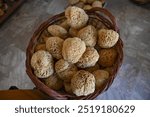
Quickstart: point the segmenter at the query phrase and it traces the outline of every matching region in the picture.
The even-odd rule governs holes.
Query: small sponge
[[[55,36],[65,39],[67,36],[67,30],[64,28],[58,25],[50,25],[48,28],[48,32],[53,36]]]
[[[116,32],[110,29],[102,29],[98,31],[98,37],[99,35],[98,43],[101,48],[110,48],[114,46],[117,42],[119,38],[119,34]]]

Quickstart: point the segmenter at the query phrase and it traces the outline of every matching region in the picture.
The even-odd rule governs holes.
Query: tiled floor
[[[122,66],[117,77],[112,85],[107,92],[104,93],[97,97],[97,99],[150,99],[150,50],[149,52],[150,44],[150,5],[144,6],[143,7],[135,5],[128,0],[107,0],[107,8],[116,16],[120,29],[122,39],[124,42],[124,61]],[[25,51],[28,43],[34,31],[38,26],[42,22],[50,16],[63,11],[67,4],[67,0],[26,0],[22,7],[9,18],[0,28],[0,90],[7,89],[11,86],[14,85],[21,89],[32,89],[34,86],[26,74],[25,69]]]

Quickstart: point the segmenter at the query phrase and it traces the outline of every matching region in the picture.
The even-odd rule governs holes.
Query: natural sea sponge
[[[75,74],[71,80],[71,85],[73,93],[78,96],[86,96],[94,92],[95,90],[95,79],[94,75],[89,72],[82,70],[79,71]]]
[[[52,66],[53,64],[53,59],[51,55],[50,53],[49,55],[49,52],[42,50],[40,50],[36,52],[32,55],[31,61],[31,65],[33,69],[42,68],[49,67],[47,66]]]
[[[62,58],[62,48],[64,40],[58,37],[52,37],[48,38],[48,40],[46,42],[46,48],[49,52],[54,58],[58,59]]]
[[[31,65],[34,71],[34,74],[39,78],[46,78],[53,74],[54,72],[53,63],[53,59],[51,55],[50,53],[49,55],[49,52],[42,50],[40,50],[36,52],[32,55],[31,61]]]
[[[70,64],[66,61],[62,59],[60,59],[60,60],[56,62],[55,66],[55,70],[58,75],[60,78],[61,79],[65,81],[66,82],[70,82],[72,77],[73,77],[73,76],[78,70],[76,66],[72,64]]]
[[[109,73],[107,71],[103,70],[97,70],[93,72],[94,77],[95,75],[96,85],[96,89],[99,89],[105,82],[109,77]]]
[[[84,10],[78,7],[72,6],[74,7],[68,7],[65,12],[65,16],[66,16],[68,23],[71,27],[75,29],[79,29],[83,27],[87,24],[88,19],[89,19],[87,14],[86,14]]]
[[[62,51],[63,58],[70,63],[74,63],[78,62],[78,61],[81,57],[84,52],[85,52],[86,48],[85,43],[79,38],[75,37],[73,38],[69,38],[64,41]]]
[[[110,48],[114,46],[117,42],[119,38],[119,34],[113,30],[109,29],[102,29],[98,31],[98,37],[99,35],[98,44],[101,48]]]
[[[54,75],[52,75],[46,79],[45,78],[45,82],[46,86],[47,86],[52,89],[55,90],[60,90],[63,86],[63,81],[60,79],[58,77],[55,73]]]
[[[104,49],[100,50],[99,54],[100,58],[99,56],[99,61],[98,61],[101,66],[105,67],[109,67],[113,66],[114,62],[115,63],[117,55],[117,51],[113,48],[109,48],[111,49]]]
[[[48,28],[48,32],[53,36],[59,37],[65,39],[67,36],[67,30],[64,28],[58,25],[50,25]]]
[[[81,68],[85,68],[94,66],[98,60],[99,59],[99,55],[97,51],[97,50],[92,47],[87,47],[86,50],[82,56],[77,63],[77,66]]]
[[[85,27],[78,32],[78,37],[80,38],[85,42],[86,46],[95,46],[97,41],[97,32],[95,27],[91,25],[89,25]]]

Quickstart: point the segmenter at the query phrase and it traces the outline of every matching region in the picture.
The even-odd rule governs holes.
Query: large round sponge
[[[71,85],[73,93],[78,96],[86,96],[94,92],[95,90],[95,79],[94,75],[89,72],[82,70],[79,71],[75,74],[71,80]]]
[[[109,29],[102,29],[98,31],[98,37],[99,35],[98,44],[101,48],[110,48],[114,46],[117,42],[119,38],[119,34],[113,30]]]
[[[92,47],[87,47],[86,50],[82,56],[77,63],[77,66],[81,68],[85,68],[94,66],[98,60],[99,59],[99,55],[97,51],[97,50]]]
[[[50,76],[52,73],[53,75],[54,70],[53,65],[53,59],[51,55],[50,53],[49,55],[49,52],[42,50],[40,50],[36,52],[32,55],[31,61],[31,65],[34,71],[34,74],[39,78],[46,78]]]
[[[32,55],[31,60],[31,65],[33,69],[42,68],[46,67],[53,64],[53,60],[51,54],[49,54],[49,52],[42,50],[40,50],[36,52]]]
[[[62,48],[64,40],[58,37],[52,37],[48,38],[48,40],[46,42],[46,48],[53,57],[57,59],[61,59],[62,57]]]
[[[75,37],[73,38],[69,38],[64,41],[62,51],[63,58],[70,63],[74,63],[78,62],[78,61],[81,57],[83,53],[84,53],[86,49],[86,45],[85,44],[80,38]]]

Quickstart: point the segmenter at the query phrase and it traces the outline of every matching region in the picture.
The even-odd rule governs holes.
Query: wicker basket
[[[78,96],[68,94],[63,91],[57,91],[53,90],[48,87],[39,79],[35,76],[31,67],[30,62],[32,56],[34,52],[34,48],[37,43],[39,40],[39,38],[43,31],[48,28],[48,26],[52,25],[53,24],[58,24],[64,20],[66,19],[64,13],[62,13],[52,17],[40,25],[40,26],[34,33],[30,41],[26,51],[26,71],[28,75],[32,81],[36,86],[36,88],[37,88],[51,97],[55,99],[77,99],[75,100],[82,99],[93,99],[97,97],[100,94],[108,89],[111,85],[114,79],[117,74],[118,70],[120,67],[122,63],[123,57],[123,43],[121,39],[120,38],[115,46],[116,49],[118,54],[115,64],[113,66],[113,70],[111,71],[109,80],[98,90],[97,90],[93,93],[87,96],[83,96],[77,97]],[[104,24],[108,29],[112,29],[118,32],[119,32],[114,16],[107,10],[102,8],[93,8],[92,10],[86,11],[90,18],[88,24],[94,25],[97,29],[101,28],[101,25]]]

